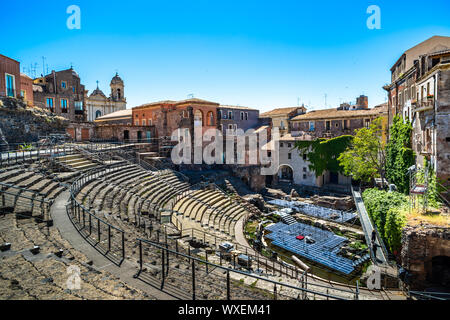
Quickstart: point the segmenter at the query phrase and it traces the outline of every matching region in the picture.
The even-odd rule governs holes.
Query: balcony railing
[[[434,99],[424,99],[412,103],[413,107],[413,111],[418,112],[425,111],[430,109],[433,108],[434,104]]]

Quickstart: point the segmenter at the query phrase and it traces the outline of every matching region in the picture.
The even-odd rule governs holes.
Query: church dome
[[[116,73],[116,75],[112,78],[111,83],[112,84],[123,84],[123,80],[118,76],[118,73]]]
[[[93,96],[101,96],[106,98],[105,94],[100,90],[98,86],[97,87],[90,95],[90,97]]]

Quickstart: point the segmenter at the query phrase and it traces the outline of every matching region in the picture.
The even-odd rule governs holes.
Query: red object
[[[303,237],[305,236],[299,235],[295,238],[299,240],[303,240],[305,238]]]

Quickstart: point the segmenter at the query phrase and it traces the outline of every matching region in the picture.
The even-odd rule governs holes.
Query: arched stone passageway
[[[293,169],[291,166],[287,165],[281,165],[279,168],[278,173],[280,181],[281,180],[292,182],[293,180]]]

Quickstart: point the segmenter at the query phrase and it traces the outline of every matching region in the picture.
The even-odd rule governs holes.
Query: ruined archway
[[[293,180],[293,168],[289,165],[280,165],[278,172],[278,174],[280,181],[292,182]]]
[[[450,288],[450,256],[435,256],[431,259],[431,263],[427,269],[427,281],[434,285]]]

